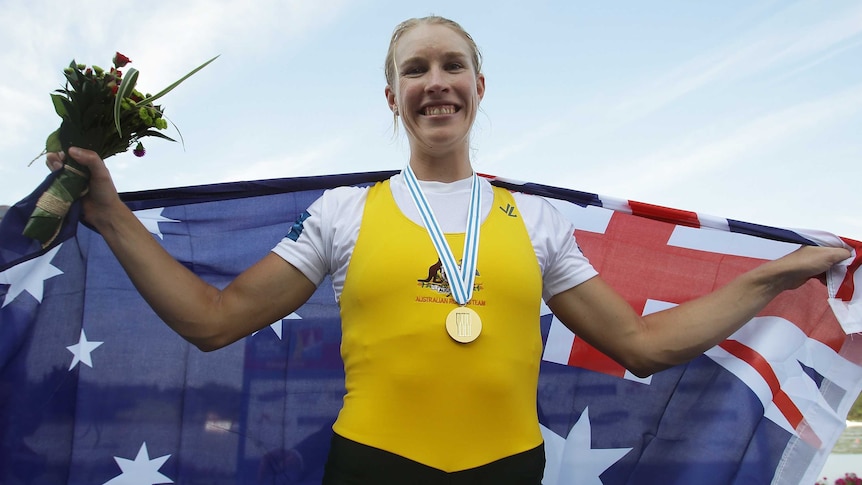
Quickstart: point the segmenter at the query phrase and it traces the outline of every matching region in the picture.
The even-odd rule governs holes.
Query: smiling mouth
[[[455,114],[459,110],[453,105],[440,105],[438,106],[430,106],[426,107],[422,110],[422,114],[427,116],[446,115]]]

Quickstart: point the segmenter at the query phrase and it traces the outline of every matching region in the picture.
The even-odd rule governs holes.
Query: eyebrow
[[[465,53],[458,51],[447,51],[442,54],[443,59],[450,59],[467,60],[470,58]],[[397,65],[406,65],[411,64],[417,62],[424,62],[427,56],[423,56],[415,56],[408,58]]]

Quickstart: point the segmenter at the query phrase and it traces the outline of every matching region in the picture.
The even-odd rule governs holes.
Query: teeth
[[[455,107],[450,105],[445,106],[431,106],[425,108],[425,114],[431,116],[436,115],[440,115],[455,114]]]

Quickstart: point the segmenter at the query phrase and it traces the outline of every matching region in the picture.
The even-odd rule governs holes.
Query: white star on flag
[[[103,344],[103,342],[91,341],[87,340],[84,330],[82,328],[79,343],[66,347],[73,354],[73,358],[69,368],[70,371],[80,362],[92,368],[91,352]]]
[[[294,312],[284,318],[277,321],[268,326],[274,331],[280,341],[282,339],[283,329],[283,319],[302,319],[299,315]],[[256,335],[259,331],[252,332],[252,336]]]
[[[159,239],[164,239],[159,226],[158,222],[170,222],[175,223],[180,221],[167,218],[162,216],[163,208],[154,208],[150,209],[145,209],[134,211],[135,215],[150,233],[159,237]]]
[[[50,263],[58,252],[62,243],[43,255],[16,265],[0,273],[0,284],[10,285],[5,297],[2,308],[14,301],[16,297],[26,291],[41,304],[44,291],[44,281],[64,273]]]
[[[144,441],[134,461],[114,456],[114,459],[122,470],[122,474],[110,480],[102,485],[152,485],[170,483],[174,483],[173,481],[158,471],[171,455],[167,455],[150,460],[145,442]]]
[[[589,419],[588,408],[586,408],[570,431],[566,440],[542,425],[541,430],[545,443],[546,463],[543,484],[548,485],[559,485],[575,483],[582,485],[602,485],[600,475],[628,453],[633,448],[601,449],[591,449],[591,425]]]

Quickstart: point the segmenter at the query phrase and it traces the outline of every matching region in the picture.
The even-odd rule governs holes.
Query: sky
[[[11,205],[34,189],[48,173],[41,159],[27,166],[43,150],[45,137],[60,125],[48,95],[64,85],[61,71],[71,60],[108,67],[115,50],[132,58],[141,92],[157,92],[211,56],[221,56],[160,101],[174,127],[165,132],[183,143],[146,139],[147,155],[138,159],[128,152],[106,160],[120,192],[235,181],[396,169],[405,166],[409,152],[403,128],[396,132],[384,96],[383,61],[393,27],[406,18],[435,14],[455,19],[473,36],[483,53],[486,91],[471,139],[473,167],[479,172],[778,227],[821,230],[862,241],[862,135],[862,3],[857,0],[793,1],[724,0],[720,2],[560,0],[505,1],[217,0],[126,2],[95,0],[0,0],[0,63],[4,68],[0,89],[0,204]]]

